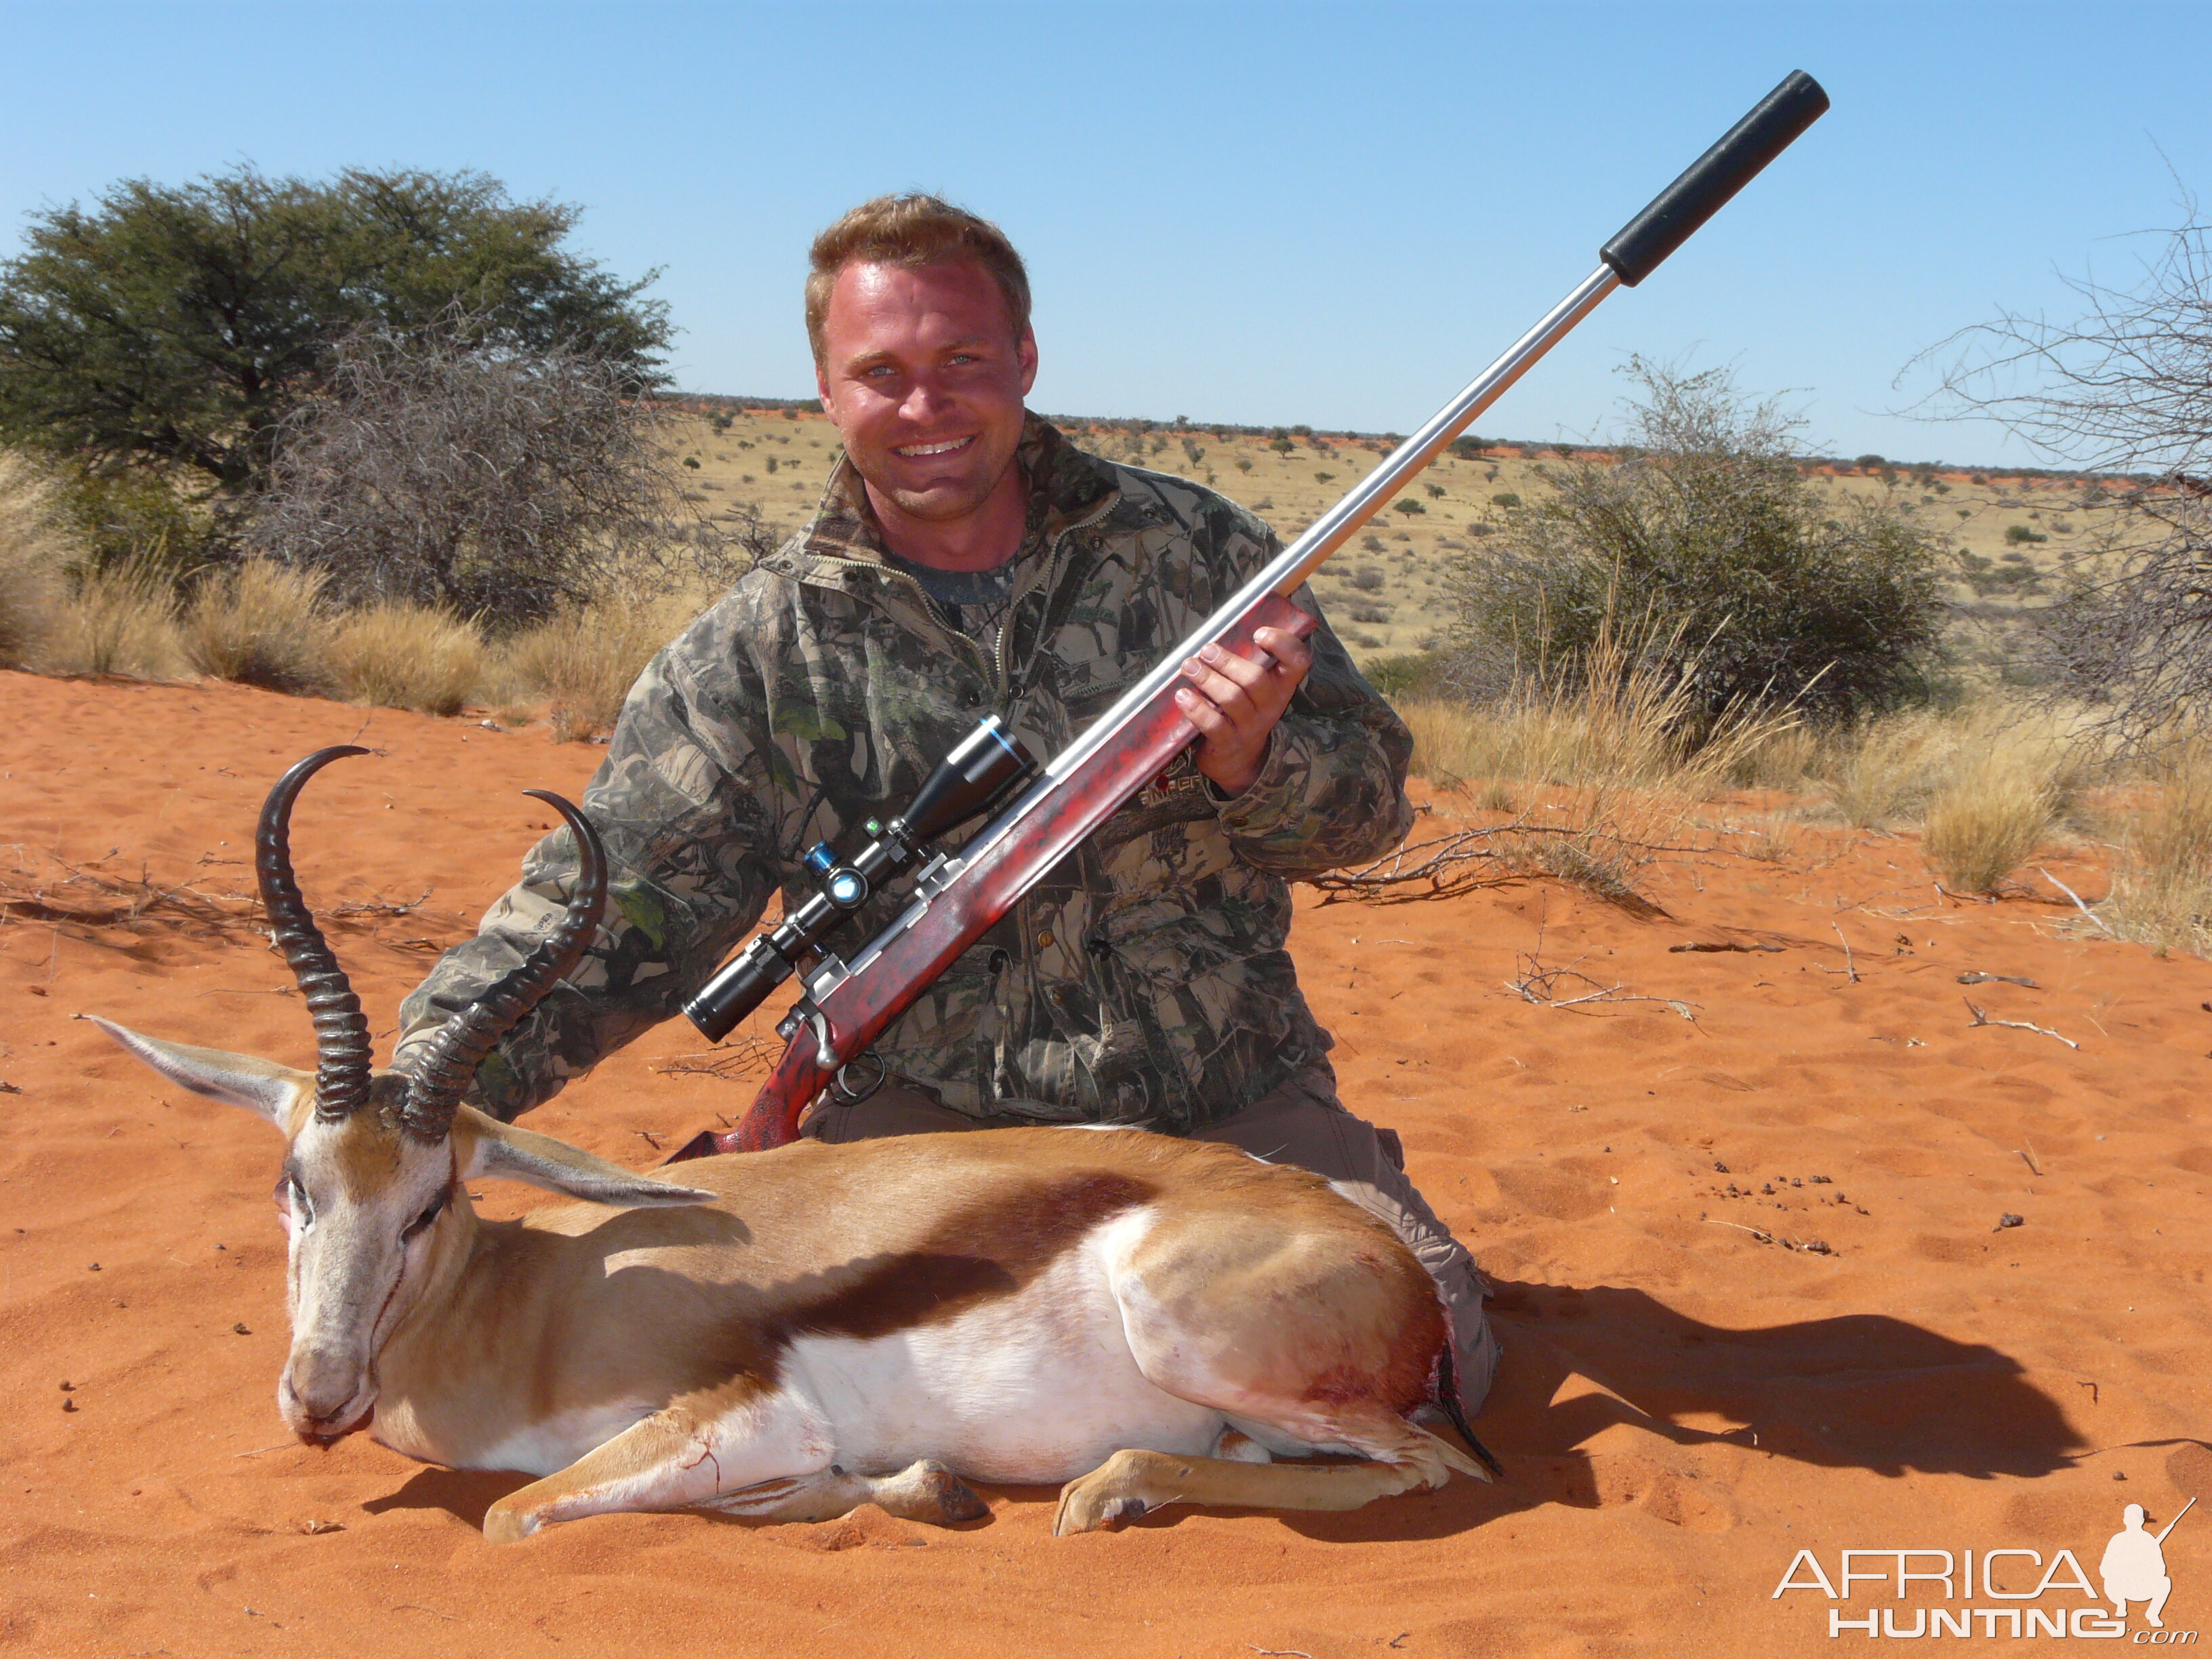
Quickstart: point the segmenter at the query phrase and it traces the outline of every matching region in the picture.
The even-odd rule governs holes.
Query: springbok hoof
[[[501,1545],[521,1542],[538,1528],[539,1522],[532,1516],[495,1504],[485,1514],[483,1525],[483,1537],[488,1543]]]
[[[935,1513],[918,1516],[915,1518],[931,1520],[943,1525],[982,1519],[989,1514],[988,1504],[944,1465],[933,1460],[927,1460],[919,1466],[926,1501]]]

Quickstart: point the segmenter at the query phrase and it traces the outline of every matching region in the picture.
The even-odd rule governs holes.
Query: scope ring
[[[837,1069],[831,1080],[831,1091],[843,1103],[857,1103],[871,1097],[881,1088],[888,1077],[887,1063],[872,1049]],[[847,1074],[856,1066],[872,1061],[876,1068],[874,1078],[863,1087],[856,1088],[848,1081]]]

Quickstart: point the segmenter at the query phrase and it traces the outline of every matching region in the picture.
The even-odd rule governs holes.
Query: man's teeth
[[[970,441],[967,436],[936,443],[897,447],[896,453],[910,458],[921,458],[946,453],[959,449]]]

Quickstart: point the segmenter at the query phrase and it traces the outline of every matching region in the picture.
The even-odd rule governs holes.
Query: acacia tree
[[[1844,720],[1917,695],[1941,647],[1937,547],[1899,508],[1881,501],[1833,504],[1808,485],[1792,450],[1796,425],[1771,402],[1750,404],[1723,368],[1691,374],[1636,358],[1626,369],[1641,388],[1613,464],[1588,459],[1537,469],[1551,491],[1526,503],[1510,503],[1499,531],[1457,558],[1449,580],[1458,617],[1449,678],[1476,698],[1507,694],[1532,678],[1575,684],[1594,659],[1612,660],[1599,641],[1633,637],[1645,665],[1686,679],[1694,704],[1708,714],[1736,706],[1790,702],[1815,717]]]
[[[663,305],[640,297],[656,273],[627,283],[564,246],[580,210],[550,200],[515,202],[499,182],[478,173],[349,170],[325,182],[269,178],[250,166],[178,186],[126,179],[88,209],[72,204],[33,214],[21,255],[0,266],[0,441],[44,465],[75,509],[79,529],[97,544],[122,524],[198,501],[222,515],[266,484],[286,414],[323,385],[337,342],[362,325],[415,329],[460,305],[477,326],[470,343],[483,350],[584,352],[614,367],[635,391],[657,386],[671,331]]]
[[[503,630],[603,596],[613,585],[653,587],[684,574],[726,580],[772,544],[756,510],[742,505],[710,521],[687,501],[659,406],[635,396],[624,367],[596,352],[557,346],[528,351],[483,346],[475,319],[454,317],[410,332],[375,325],[356,331],[332,348],[319,395],[298,404],[276,428],[275,463],[247,521],[244,540],[252,551],[322,573],[331,598],[347,605],[393,599],[443,606]]]
[[[2063,325],[2006,312],[1940,344],[1921,359],[1951,357],[1929,405],[1935,414],[1995,419],[2042,453],[2086,469],[2136,474],[2124,514],[2099,573],[2081,574],[2042,618],[2027,647],[2054,693],[2100,706],[2113,734],[2136,743],[2202,722],[2212,696],[2212,228],[2193,201],[2185,200],[2185,222],[2158,235],[2159,246],[2126,287],[2072,278],[2082,313]]]

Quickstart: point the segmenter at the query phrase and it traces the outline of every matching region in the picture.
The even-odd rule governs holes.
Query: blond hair
[[[1024,263],[1003,233],[994,224],[931,195],[912,193],[877,198],[854,208],[817,236],[811,246],[805,293],[806,331],[817,367],[824,361],[823,326],[831,292],[837,276],[847,264],[856,261],[920,267],[963,258],[972,259],[994,279],[1005,299],[1014,338],[1018,341],[1030,331],[1030,291]]]

